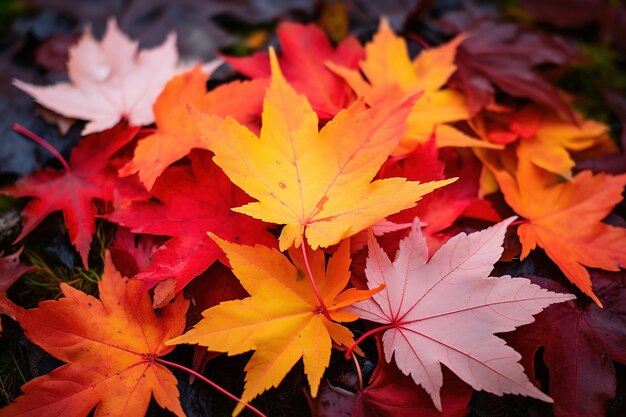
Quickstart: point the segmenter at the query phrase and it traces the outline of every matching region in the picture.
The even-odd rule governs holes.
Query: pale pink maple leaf
[[[37,86],[14,79],[14,85],[34,97],[36,101],[45,107],[65,117],[90,121],[82,131],[83,135],[100,132],[116,125],[120,120],[125,119],[133,126],[141,126],[155,122],[152,105],[168,80],[181,70],[178,66],[179,60],[175,34],[171,32],[159,47],[139,51],[138,42],[133,41],[122,32],[113,18],[108,20],[106,32],[100,42],[95,39],[89,26],[85,31],[79,42],[69,50],[68,70],[69,82],[63,82],[48,86]]]
[[[462,233],[450,239],[428,260],[428,249],[417,218],[408,237],[401,241],[393,264],[370,232],[368,239],[369,252],[366,267],[369,288],[377,288],[383,283],[386,287],[370,299],[346,308],[364,319],[392,326],[382,334],[385,357],[388,363],[394,357],[399,369],[427,391],[437,408],[441,411],[440,389],[443,382],[441,363],[477,390],[483,390],[499,395],[506,393],[526,395],[548,402],[553,401],[530,382],[519,362],[521,356],[493,333],[513,331],[516,327],[535,321],[532,316],[551,304],[573,299],[574,295],[554,293],[543,289],[524,278],[488,277],[502,253],[502,245],[507,226],[515,219],[509,218],[487,229],[469,235]]]

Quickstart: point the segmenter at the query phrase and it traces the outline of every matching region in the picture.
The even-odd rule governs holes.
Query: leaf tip
[[[270,46],[269,50],[269,54],[271,71],[272,81],[275,82],[278,80],[284,80],[283,74],[282,74],[276,53],[274,48]]]
[[[391,31],[391,28],[388,17],[384,15],[380,18],[379,28],[378,31],[379,33],[385,31]]]
[[[221,238],[214,233],[210,231],[208,231],[207,234],[207,236],[213,240],[216,244],[221,247],[221,244],[225,242],[225,240]]]

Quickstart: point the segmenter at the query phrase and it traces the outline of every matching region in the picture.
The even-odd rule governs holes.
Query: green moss
[[[61,266],[54,266],[47,262],[44,257],[26,247],[24,254],[28,263],[36,267],[34,271],[24,275],[15,285],[16,301],[25,308],[31,308],[37,305],[39,301],[59,298],[62,293],[60,287],[60,283],[65,283],[79,290],[92,295],[97,295],[97,284],[100,280],[101,276],[99,272],[94,270],[81,267],[76,267],[71,270]]]
[[[25,246],[23,258],[26,264],[34,266],[35,270],[26,274],[18,280],[10,290],[11,298],[18,304],[26,308],[35,307],[40,301],[60,298],[62,294],[60,284],[65,283],[87,294],[98,296],[98,286],[103,270],[105,249],[109,246],[113,228],[105,227],[102,222],[98,222],[98,227],[92,245],[90,257],[90,269],[82,266],[76,266],[71,269],[52,262],[43,255],[40,248]]]

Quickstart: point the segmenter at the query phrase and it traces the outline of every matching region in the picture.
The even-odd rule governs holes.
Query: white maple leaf
[[[121,31],[114,19],[109,19],[106,31],[101,41],[95,40],[90,27],[86,28],[79,42],[69,50],[68,70],[69,82],[63,82],[48,86],[37,86],[14,79],[14,85],[34,97],[36,101],[45,107],[65,117],[89,121],[81,133],[85,135],[102,131],[114,126],[121,120],[126,119],[131,125],[140,126],[154,122],[152,105],[168,80],[180,71],[175,33],[170,33],[161,45],[151,49],[139,50],[138,42],[132,40]]]
[[[573,295],[550,292],[535,285],[526,278],[488,277],[503,252],[502,244],[507,227],[515,218],[510,218],[482,231],[470,234],[461,233],[452,238],[428,260],[428,249],[417,218],[409,235],[401,241],[393,264],[370,233],[368,240],[369,253],[366,266],[369,289],[385,285],[384,289],[368,300],[354,304],[345,310],[359,314],[364,319],[389,325],[382,338],[387,363],[394,357],[398,368],[428,392],[437,408],[441,411],[440,389],[443,382],[442,363],[475,389],[501,395],[505,393],[520,394],[551,402],[550,398],[531,383],[518,361],[522,356],[493,333],[513,331],[516,327],[535,321],[532,316],[551,304],[573,299]]]

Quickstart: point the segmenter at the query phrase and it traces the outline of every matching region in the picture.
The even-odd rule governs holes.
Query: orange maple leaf
[[[581,114],[573,112],[577,123],[564,119],[554,112],[539,105],[529,105],[511,114],[497,114],[486,116],[494,120],[488,120],[484,134],[495,143],[506,144],[517,141],[517,146],[525,149],[521,150],[535,165],[548,171],[562,176],[568,179],[572,179],[572,169],[575,163],[572,153],[584,151],[594,147],[604,148],[608,151],[612,150],[612,142],[608,134],[609,126],[591,119],[586,119]],[[483,123],[482,119],[478,121],[479,125]]]
[[[458,45],[466,38],[462,34],[444,45],[423,51],[413,60],[410,59],[406,42],[403,38],[395,35],[386,19],[382,19],[378,32],[370,43],[365,46],[366,58],[360,63],[360,67],[367,80],[363,79],[361,72],[339,66],[329,62],[327,66],[345,79],[359,97],[363,97],[368,104],[374,105],[390,99],[394,100],[418,91],[423,91],[423,95],[415,104],[408,118],[408,130],[392,155],[405,154],[413,150],[417,144],[426,143],[434,133],[437,146],[480,147],[498,149],[502,146],[470,137],[447,123],[470,119],[466,97],[458,91],[442,88],[456,69],[454,61]]]
[[[615,227],[601,222],[622,199],[622,194],[626,181],[626,175],[614,176],[602,173],[594,175],[589,171],[583,171],[568,182],[557,182],[557,176],[535,166],[530,157],[524,153],[526,148],[518,148],[518,163],[515,178],[504,170],[495,170],[494,173],[507,202],[518,214],[528,220],[519,226],[517,233],[522,244],[522,259],[538,246],[544,249],[549,257],[557,264],[569,280],[601,306],[600,301],[593,292],[590,274],[584,266],[618,272],[620,266],[626,266],[626,228]]]
[[[203,312],[203,319],[189,332],[166,343],[186,343],[203,345],[212,351],[228,352],[231,356],[256,349],[246,367],[246,383],[241,399],[247,402],[271,387],[276,387],[299,359],[303,358],[305,372],[308,376],[312,396],[316,396],[322,376],[330,361],[332,341],[347,348],[354,343],[352,333],[346,328],[325,318],[309,280],[302,253],[292,248],[290,254],[293,264],[281,252],[260,245],[252,246],[239,245],[225,241],[209,233],[226,254],[235,274],[250,296],[244,299],[224,302]],[[368,298],[380,289],[364,291],[353,289],[343,291],[350,277],[350,261],[349,240],[344,240],[325,268],[325,256],[322,250],[313,251],[307,247],[311,270],[323,299],[333,320],[340,322],[355,321],[359,316],[339,309]],[[238,414],[244,406],[240,402],[233,414]]]
[[[167,368],[155,362],[156,358],[170,352],[174,347],[164,346],[165,342],[182,333],[185,325],[185,314],[189,303],[180,295],[155,315],[150,298],[143,288],[143,283],[123,278],[115,269],[107,252],[104,275],[99,285],[101,301],[65,284],[60,284],[65,297],[56,301],[44,301],[35,309],[21,311],[17,317],[28,338],[55,357],[67,363],[49,374],[37,378],[22,386],[23,394],[16,402],[0,411],[2,417],[28,416],[33,417],[84,417],[95,407],[95,416],[144,417],[152,394],[159,405],[180,417],[185,416],[180,404],[176,378]]]
[[[420,184],[398,177],[370,182],[403,135],[406,128],[405,120],[414,102],[414,97],[393,105],[368,108],[360,101],[340,113],[318,132],[318,117],[305,97],[296,93],[282,76],[273,50],[270,50],[272,78],[264,103],[260,138],[233,119],[204,114],[196,110],[192,111],[205,144],[215,155],[214,160],[236,185],[258,201],[245,205],[234,210],[271,223],[286,224],[279,239],[280,249],[284,250],[294,244],[299,247],[305,234],[309,244],[313,249],[332,245],[368,227],[387,216],[412,206],[424,195],[455,180],[457,178]]]
[[[229,116],[250,127],[258,119],[261,112],[262,99],[267,86],[267,80],[237,81],[222,85],[207,93],[206,84],[209,77],[198,66],[196,68],[175,77],[170,80],[154,104],[154,110],[157,128],[156,132],[139,141],[132,160],[120,170],[120,175],[130,175],[138,173],[140,179],[148,189],[151,189],[159,175],[171,164],[187,155],[194,148],[205,148],[200,139],[200,134],[186,107],[190,105],[201,111],[225,117]]]

